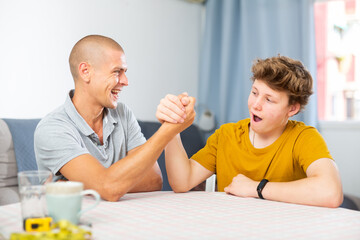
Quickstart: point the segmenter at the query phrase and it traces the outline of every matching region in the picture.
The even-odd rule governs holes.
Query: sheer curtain
[[[241,119],[249,117],[247,101],[251,86],[251,64],[257,58],[265,58],[275,56],[279,54],[302,61],[311,73],[314,80],[314,94],[311,98],[304,112],[297,115],[294,119],[302,121],[309,125],[317,126],[316,78],[315,39],[313,9],[313,0],[228,0],[224,1],[214,0],[206,0],[206,19],[200,63],[200,77],[198,102],[200,106],[205,106],[215,114],[217,127],[224,123],[231,122],[236,122]],[[200,108],[200,115],[203,108]]]

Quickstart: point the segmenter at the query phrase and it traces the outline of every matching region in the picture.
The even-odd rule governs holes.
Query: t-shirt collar
[[[89,136],[93,134],[94,132],[92,129],[78,112],[75,107],[71,99],[74,95],[74,89],[72,89],[67,96],[66,99],[64,106],[65,106],[65,110],[69,117],[73,122],[79,131],[86,136]]]
[[[94,132],[93,130],[86,122],[76,109],[71,99],[74,95],[74,89],[73,89],[69,91],[69,93],[66,98],[65,105],[65,110],[68,115],[70,118],[74,123],[80,132],[86,136],[89,136],[95,133]],[[113,126],[109,129],[107,129],[110,133],[113,131],[114,127],[118,122],[116,119],[120,116],[117,116],[117,111],[109,111],[109,109],[105,108],[104,109],[104,116],[103,123],[104,121],[104,126]],[[112,124],[107,124],[110,122]]]

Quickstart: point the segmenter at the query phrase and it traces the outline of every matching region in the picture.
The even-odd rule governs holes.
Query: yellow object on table
[[[10,236],[10,240],[71,240],[87,240],[91,239],[91,231],[88,231],[81,228],[65,220],[60,220],[60,221],[52,225],[50,231],[33,233],[12,233]]]
[[[47,217],[43,218],[29,218],[24,221],[25,229],[26,232],[40,232],[49,231],[51,227],[52,218],[50,217]]]

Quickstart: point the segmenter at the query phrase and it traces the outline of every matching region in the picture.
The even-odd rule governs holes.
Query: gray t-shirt
[[[72,102],[73,89],[67,97],[65,103],[42,119],[35,130],[34,143],[35,154],[39,170],[50,170],[55,176],[55,180],[64,178],[59,171],[67,162],[83,154],[90,154],[98,160],[103,166],[107,168],[116,162],[125,157],[130,150],[144,144],[146,140],[141,132],[141,129],[134,115],[128,107],[122,103],[118,103],[117,109],[110,109],[104,108],[105,116],[103,120],[103,145],[101,145],[99,138],[77,111]]]

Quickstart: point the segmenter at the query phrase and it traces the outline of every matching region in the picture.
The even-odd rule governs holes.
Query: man
[[[35,152],[39,169],[47,169],[52,171],[55,176],[55,180],[64,180],[79,181],[84,183],[85,188],[97,190],[103,199],[111,201],[118,201],[126,192],[136,192],[160,190],[162,186],[162,178],[160,169],[156,161],[167,143],[177,134],[190,126],[195,117],[194,106],[195,100],[191,99],[185,115],[182,124],[163,124],[155,134],[146,142],[134,115],[126,105],[118,102],[118,95],[128,83],[126,72],[128,68],[124,52],[121,46],[112,39],[98,35],[91,35],[83,38],[76,43],[71,52],[69,59],[70,68],[75,84],[75,90],[70,91],[64,104],[41,120],[35,132]]]
[[[337,167],[328,150],[325,142],[315,128],[308,126],[301,122],[293,121],[288,119],[305,107],[312,92],[312,78],[301,62],[281,56],[261,60],[257,60],[252,68],[253,76],[253,84],[248,100],[250,118],[234,123],[223,124],[208,140],[206,146],[189,159],[183,149],[179,135],[172,140],[165,149],[166,168],[170,185],[175,192],[185,192],[203,181],[216,172],[218,189],[227,193],[242,197],[256,197],[278,201],[301,204],[330,207],[337,207],[342,203],[343,197],[341,181]],[[171,122],[183,121],[184,107],[189,99],[186,94],[180,96],[173,101],[174,96],[170,96],[163,99],[158,107],[157,118],[162,122],[166,121]]]

